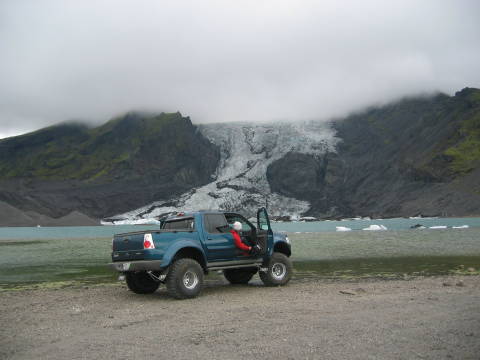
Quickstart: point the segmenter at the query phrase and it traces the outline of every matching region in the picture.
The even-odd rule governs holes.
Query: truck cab
[[[124,275],[129,289],[136,293],[144,294],[156,291],[161,284],[165,284],[169,293],[174,297],[179,299],[197,296],[202,289],[204,276],[214,270],[221,270],[228,281],[234,284],[246,284],[258,271],[262,281],[268,286],[287,284],[291,277],[292,265],[290,260],[291,250],[290,242],[286,234],[273,232],[270,223],[266,208],[260,208],[257,213],[257,222],[256,226],[240,214],[224,211],[203,211],[179,213],[162,219],[158,231],[141,231],[114,235],[112,243],[112,260],[111,267]],[[236,247],[231,229],[235,221],[242,223],[242,229],[239,233],[243,243],[257,250],[254,252],[247,252]]]

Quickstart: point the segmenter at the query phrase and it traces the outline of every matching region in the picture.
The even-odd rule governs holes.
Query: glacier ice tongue
[[[193,211],[203,209],[219,209],[254,214],[259,207],[267,206],[271,215],[283,215],[298,216],[309,210],[310,206],[309,202],[287,197],[271,192],[266,173],[268,166],[273,162],[281,158],[289,152],[296,152],[318,156],[327,152],[335,152],[335,146],[338,141],[332,128],[329,123],[309,121],[311,122],[266,124],[239,123],[204,124],[198,126],[199,130],[206,137],[220,148],[221,155],[220,162],[212,182],[174,198],[162,199],[138,209],[116,216],[128,222],[137,222],[141,219],[151,219],[166,213],[178,211]]]

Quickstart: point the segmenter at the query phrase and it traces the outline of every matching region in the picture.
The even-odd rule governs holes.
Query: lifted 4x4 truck
[[[247,284],[258,271],[262,282],[268,286],[286,285],[291,277],[292,271],[290,242],[286,234],[272,231],[266,208],[260,208],[257,213],[257,228],[240,214],[217,211],[202,211],[187,213],[180,213],[162,220],[159,230],[133,232],[114,235],[112,246],[112,260],[111,267],[124,275],[129,289],[138,294],[147,294],[155,292],[161,284],[165,284],[170,295],[179,299],[191,298],[198,295],[202,289],[204,277],[210,271],[222,270],[225,277],[231,284]],[[241,237],[246,244],[257,245],[261,248],[257,254],[251,255],[235,247],[233,236],[230,232],[231,224],[236,221],[242,223]]]

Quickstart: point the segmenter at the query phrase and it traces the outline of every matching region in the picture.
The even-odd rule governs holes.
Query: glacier
[[[299,217],[310,209],[310,203],[271,192],[266,174],[268,166],[273,162],[281,158],[289,152],[295,152],[319,156],[328,152],[335,152],[335,147],[339,140],[330,123],[317,121],[305,121],[297,123],[217,123],[197,125],[197,129],[208,139],[219,147],[221,155],[219,164],[211,182],[176,197],[161,199],[135,210],[114,216],[116,224],[158,223],[157,218],[165,214],[180,211],[192,211],[204,209],[218,209],[238,212],[252,216],[260,206],[267,206],[270,215]]]

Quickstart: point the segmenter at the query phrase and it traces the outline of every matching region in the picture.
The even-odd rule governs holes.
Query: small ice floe
[[[299,220],[303,222],[309,222],[316,221],[318,220],[314,217],[310,217],[306,216],[308,217],[301,217]]]
[[[463,225],[459,226],[452,226],[453,229],[464,229],[469,228],[469,225]]]
[[[421,220],[430,219],[438,219],[438,217],[425,217],[421,215],[417,216],[413,216],[408,218],[411,219],[423,219]]]
[[[439,225],[437,226],[432,226],[428,228],[430,229],[445,229],[448,227],[444,225]]]
[[[388,228],[383,225],[379,225],[373,224],[366,228],[361,229],[364,230],[371,231],[375,231],[388,230],[386,229]]]
[[[342,232],[349,231],[353,230],[350,228],[341,226],[337,226],[336,229],[337,232]]]
[[[340,219],[340,221],[350,221],[365,220],[370,221],[371,219],[371,218],[367,216],[368,217],[364,217],[358,216],[357,217],[349,218]]]

